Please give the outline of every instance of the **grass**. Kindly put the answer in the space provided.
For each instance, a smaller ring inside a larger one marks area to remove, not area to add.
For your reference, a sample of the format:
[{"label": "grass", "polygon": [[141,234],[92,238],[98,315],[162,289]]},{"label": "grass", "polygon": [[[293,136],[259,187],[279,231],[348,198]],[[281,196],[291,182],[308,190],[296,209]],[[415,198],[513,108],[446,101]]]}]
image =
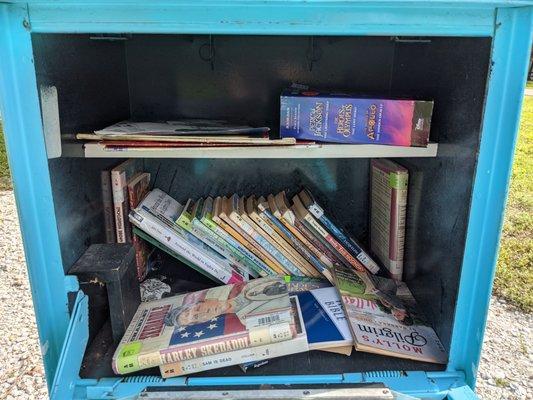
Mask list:
[{"label": "grass", "polygon": [[5,190],[11,188],[11,181],[8,164],[7,157],[4,140],[2,126],[0,123],[0,190]]},{"label": "grass", "polygon": [[[494,293],[504,298],[528,313],[533,311],[533,96],[526,96],[524,100],[518,141],[512,173],[511,183],[500,247],[496,277],[494,287]],[[11,189],[11,183],[1,124],[0,127],[0,190]],[[528,87],[533,87],[533,82],[528,82]]]},{"label": "grass", "polygon": [[533,96],[526,96],[524,100],[520,125],[520,129],[513,167],[510,189],[500,247],[494,290],[496,294],[508,300],[525,311],[533,312]]}]

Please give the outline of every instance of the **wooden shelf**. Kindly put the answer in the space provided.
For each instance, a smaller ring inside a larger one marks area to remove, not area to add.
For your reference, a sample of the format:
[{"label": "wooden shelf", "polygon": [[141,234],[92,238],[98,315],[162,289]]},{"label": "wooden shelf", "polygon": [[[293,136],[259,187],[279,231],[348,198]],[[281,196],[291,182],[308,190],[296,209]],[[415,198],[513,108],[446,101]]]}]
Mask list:
[{"label": "wooden shelf", "polygon": [[185,148],[145,148],[113,149],[107,148],[97,143],[88,143],[82,144],[72,143],[63,145],[63,156],[68,157],[103,158],[292,158],[385,158],[408,157],[436,157],[438,148],[438,143],[430,143],[427,148],[417,147],[405,147],[378,145],[360,145],[326,144],[283,146],[270,147],[266,146],[242,147]]}]

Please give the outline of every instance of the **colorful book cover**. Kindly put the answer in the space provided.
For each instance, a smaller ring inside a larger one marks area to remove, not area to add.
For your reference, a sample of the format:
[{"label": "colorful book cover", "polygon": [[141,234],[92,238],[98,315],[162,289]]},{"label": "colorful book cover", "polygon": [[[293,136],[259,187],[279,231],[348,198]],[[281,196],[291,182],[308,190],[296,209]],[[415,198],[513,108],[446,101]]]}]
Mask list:
[{"label": "colorful book cover", "polygon": [[320,206],[312,195],[310,191],[304,188],[298,195],[302,203],[313,215],[316,218],[325,226],[345,248],[371,272],[375,274],[375,273],[379,272],[379,267],[375,262],[361,247],[356,241],[340,228],[335,225],[329,217],[325,214],[324,209]]},{"label": "colorful book cover", "polygon": [[140,169],[141,161],[140,159],[128,159],[111,170],[111,174],[112,190],[114,210],[116,234],[117,243],[131,243],[132,239],[132,232],[131,225],[128,220],[129,208],[127,185],[128,180]]},{"label": "colorful book cover", "polygon": [[116,243],[116,234],[114,212],[113,196],[112,191],[111,174],[111,170],[102,170],[101,173],[101,181],[102,203],[103,210],[104,216],[104,222],[106,243]]},{"label": "colorful book cover", "polygon": [[336,268],[334,272],[337,287],[339,291],[355,342],[355,350],[440,364],[445,364],[447,360],[447,354],[437,335],[430,325],[425,317],[418,309],[414,298],[405,283],[359,271],[345,268]]},{"label": "colorful book cover", "polygon": [[402,146],[417,146],[426,147],[429,141],[429,136],[433,105],[432,101],[399,100],[387,99],[360,98],[349,95],[294,89],[284,91],[281,96],[280,103],[280,134],[282,138],[292,137],[297,139],[339,143],[364,144],[376,144]]},{"label": "colorful book cover", "polygon": [[383,159],[372,159],[371,164],[371,205],[370,238],[371,250],[385,266],[393,278],[398,280],[402,280],[404,254],[405,232],[408,184],[409,174],[407,169],[389,160]]},{"label": "colorful book cover", "polygon": [[141,303],[113,356],[113,370],[118,374],[125,374],[152,367],[243,349],[280,342],[294,338],[296,333],[287,287],[282,277],[272,277],[258,278],[244,283],[221,286],[149,302]]},{"label": "colorful book cover", "polygon": [[186,375],[198,372],[250,362],[258,362],[287,355],[305,352],[309,350],[305,328],[300,310],[299,311],[298,299],[295,295],[290,297],[293,322],[296,332],[294,338],[281,342],[226,352],[225,353],[209,355],[189,360],[164,365],[160,366],[161,377],[165,378]]},{"label": "colorful book cover", "polygon": [[[127,183],[129,207],[131,211],[136,208],[149,191],[150,177],[149,173],[136,173]],[[148,272],[147,265],[149,250],[145,242],[138,236],[132,234],[132,243],[135,249],[135,256],[137,271],[137,277],[139,281],[144,280]]]}]

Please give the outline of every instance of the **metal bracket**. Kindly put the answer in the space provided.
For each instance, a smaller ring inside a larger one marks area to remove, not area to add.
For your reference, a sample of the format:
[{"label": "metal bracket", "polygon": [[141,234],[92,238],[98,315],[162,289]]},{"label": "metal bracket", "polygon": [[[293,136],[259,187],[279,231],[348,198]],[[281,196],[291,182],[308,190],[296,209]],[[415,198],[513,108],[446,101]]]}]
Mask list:
[{"label": "metal bracket", "polygon": [[132,35],[120,34],[111,35],[109,34],[97,34],[99,35],[94,35],[90,36],[89,40],[102,41],[126,41],[130,39]]},{"label": "metal bracket", "polygon": [[316,42],[313,36],[312,35],[309,39],[308,47],[306,53],[306,57],[308,64],[309,71],[311,72],[313,67],[313,64],[317,62],[321,59],[322,55],[322,52],[320,48]]},{"label": "metal bracket", "polygon": [[212,35],[209,35],[209,41],[200,46],[199,50],[199,56],[203,61],[211,63],[210,64],[212,72],[214,69],[215,54],[216,54],[215,50],[214,39]]},{"label": "metal bracket", "polygon": [[426,37],[416,36],[411,37],[407,36],[393,36],[392,35],[391,40],[397,43],[415,44],[420,43],[425,44],[429,44],[433,41],[430,39]]}]

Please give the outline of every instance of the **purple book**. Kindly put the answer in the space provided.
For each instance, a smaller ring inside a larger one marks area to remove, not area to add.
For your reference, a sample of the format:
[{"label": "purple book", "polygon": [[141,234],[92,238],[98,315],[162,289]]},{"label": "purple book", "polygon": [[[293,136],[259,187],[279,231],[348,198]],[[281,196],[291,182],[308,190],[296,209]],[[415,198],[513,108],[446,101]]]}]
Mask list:
[{"label": "purple book", "polygon": [[349,95],[334,93],[326,93],[308,90],[291,89],[283,92],[281,98],[280,121],[280,137],[293,137],[297,139],[327,142],[357,144],[380,144],[402,146],[413,146],[426,147],[428,143],[433,105],[433,101],[360,98]]}]

